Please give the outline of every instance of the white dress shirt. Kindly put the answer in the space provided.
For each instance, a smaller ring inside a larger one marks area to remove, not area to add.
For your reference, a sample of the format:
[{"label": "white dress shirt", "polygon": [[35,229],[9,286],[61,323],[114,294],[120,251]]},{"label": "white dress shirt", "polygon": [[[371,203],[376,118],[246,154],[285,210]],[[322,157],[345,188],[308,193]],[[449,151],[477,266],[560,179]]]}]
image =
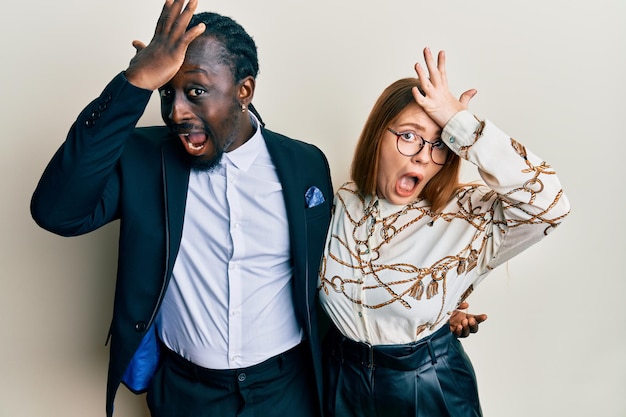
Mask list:
[{"label": "white dress shirt", "polygon": [[287,218],[281,185],[256,120],[257,130],[253,137],[240,147],[225,154],[218,166],[209,172],[191,170],[181,245],[158,318],[159,334],[166,346],[197,365],[212,369],[233,369],[254,365],[283,352],[301,342],[302,331],[295,317],[292,295],[290,248]]}]

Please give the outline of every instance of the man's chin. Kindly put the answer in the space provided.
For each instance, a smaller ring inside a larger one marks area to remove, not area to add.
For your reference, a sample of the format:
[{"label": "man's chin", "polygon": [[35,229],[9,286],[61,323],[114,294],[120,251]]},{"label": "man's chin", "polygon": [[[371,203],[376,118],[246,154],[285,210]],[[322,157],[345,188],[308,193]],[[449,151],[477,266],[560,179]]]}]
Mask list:
[{"label": "man's chin", "polygon": [[192,170],[197,171],[204,172],[208,172],[214,169],[220,162],[223,156],[223,152],[218,152],[217,154],[210,158],[206,156],[198,157],[192,157]]}]

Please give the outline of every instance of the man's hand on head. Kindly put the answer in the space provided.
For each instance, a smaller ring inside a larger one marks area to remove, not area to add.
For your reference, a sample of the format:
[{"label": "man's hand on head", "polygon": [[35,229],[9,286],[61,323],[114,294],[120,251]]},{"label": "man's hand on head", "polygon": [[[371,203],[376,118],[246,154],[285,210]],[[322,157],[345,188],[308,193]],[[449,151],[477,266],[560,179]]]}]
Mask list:
[{"label": "man's hand on head", "polygon": [[124,73],[129,82],[137,87],[151,90],[155,90],[168,82],[177,72],[183,64],[188,46],[195,39],[203,33],[205,29],[204,24],[200,23],[187,31],[187,27],[196,9],[198,0],[189,0],[184,8],[185,0],[166,0],[158,20],[153,38],[148,45],[136,40],[132,43],[137,52],[130,62],[129,66]]}]

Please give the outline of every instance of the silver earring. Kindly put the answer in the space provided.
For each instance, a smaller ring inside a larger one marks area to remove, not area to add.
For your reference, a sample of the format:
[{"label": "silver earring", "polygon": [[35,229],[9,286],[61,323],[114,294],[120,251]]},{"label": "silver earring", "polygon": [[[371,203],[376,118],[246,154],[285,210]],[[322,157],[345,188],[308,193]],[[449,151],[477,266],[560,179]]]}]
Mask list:
[{"label": "silver earring", "polygon": [[246,105],[242,103],[241,105],[241,109],[242,113],[245,113],[247,109]]}]

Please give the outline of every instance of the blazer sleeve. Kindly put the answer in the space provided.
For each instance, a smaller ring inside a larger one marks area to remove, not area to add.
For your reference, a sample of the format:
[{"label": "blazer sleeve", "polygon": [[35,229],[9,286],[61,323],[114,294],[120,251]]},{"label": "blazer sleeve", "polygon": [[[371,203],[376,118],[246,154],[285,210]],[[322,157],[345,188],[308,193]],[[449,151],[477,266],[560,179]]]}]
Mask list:
[{"label": "blazer sleeve", "polygon": [[93,101],[81,112],[71,128],[65,141],[56,152],[44,171],[31,199],[31,214],[36,223],[44,229],[63,236],[80,235],[93,230],[117,218],[119,199],[119,177],[116,166],[126,143],[147,105],[152,92],[135,87],[127,81],[121,72],[108,84],[99,97]]}]

